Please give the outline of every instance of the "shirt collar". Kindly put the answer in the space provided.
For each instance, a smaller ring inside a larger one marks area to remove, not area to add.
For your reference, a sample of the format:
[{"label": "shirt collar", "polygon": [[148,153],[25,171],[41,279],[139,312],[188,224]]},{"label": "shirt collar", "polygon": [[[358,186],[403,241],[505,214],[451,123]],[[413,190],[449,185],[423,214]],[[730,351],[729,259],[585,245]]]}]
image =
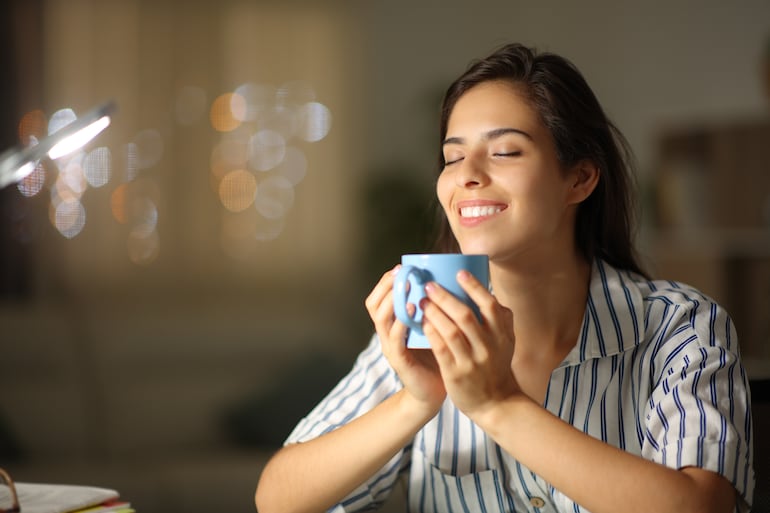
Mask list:
[{"label": "shirt collar", "polygon": [[641,342],[644,328],[644,300],[636,282],[640,277],[626,271],[621,271],[596,258],[593,265],[589,293],[580,334],[576,344],[559,367],[574,365],[590,359],[604,357],[623,352],[634,348]]}]

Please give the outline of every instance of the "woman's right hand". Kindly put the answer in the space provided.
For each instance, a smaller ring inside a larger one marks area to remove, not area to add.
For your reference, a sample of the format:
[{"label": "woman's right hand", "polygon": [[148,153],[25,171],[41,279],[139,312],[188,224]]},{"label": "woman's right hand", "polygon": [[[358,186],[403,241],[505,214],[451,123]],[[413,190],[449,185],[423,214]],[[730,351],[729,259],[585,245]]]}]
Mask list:
[{"label": "woman's right hand", "polygon": [[[428,419],[438,412],[446,396],[446,391],[435,359],[432,351],[421,349],[407,349],[406,345],[407,327],[395,317],[393,299],[393,283],[400,265],[385,273],[365,300],[365,304],[381,343],[383,353],[403,383],[405,391],[423,407]],[[411,315],[414,310],[414,305],[409,304],[407,308]]]}]

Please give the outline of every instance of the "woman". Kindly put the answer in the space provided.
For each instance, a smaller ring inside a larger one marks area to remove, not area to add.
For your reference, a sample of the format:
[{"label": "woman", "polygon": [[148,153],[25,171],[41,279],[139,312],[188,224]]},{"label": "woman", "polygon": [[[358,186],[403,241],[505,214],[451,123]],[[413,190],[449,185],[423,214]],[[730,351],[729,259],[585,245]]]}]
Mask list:
[{"label": "woman", "polygon": [[408,511],[442,512],[459,511],[724,512],[748,510],[753,491],[750,403],[746,377],[739,358],[737,337],[727,312],[701,293],[683,284],[647,279],[633,252],[629,169],[625,141],[606,117],[582,75],[565,59],[512,44],[477,62],[449,87],[444,100],[441,124],[442,155],[436,192],[443,212],[442,250],[489,255],[491,292],[462,271],[457,279],[480,308],[483,321],[436,284],[428,286],[428,298],[423,301],[423,326],[432,351],[405,349],[406,327],[394,318],[392,292],[395,269],[385,274],[365,301],[377,333],[350,373],[297,427],[263,471],[256,495],[258,511],[351,511],[371,508],[384,500],[401,475],[408,475]]}]

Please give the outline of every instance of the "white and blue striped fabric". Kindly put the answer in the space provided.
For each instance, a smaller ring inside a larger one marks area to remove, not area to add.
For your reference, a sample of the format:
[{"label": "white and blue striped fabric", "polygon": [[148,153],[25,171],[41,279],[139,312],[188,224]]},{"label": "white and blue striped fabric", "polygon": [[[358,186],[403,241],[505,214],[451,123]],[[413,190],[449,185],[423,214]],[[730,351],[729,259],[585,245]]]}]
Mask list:
[{"label": "white and blue striped fabric", "polygon": [[[551,376],[543,407],[582,431],[629,452],[673,468],[696,466],[717,472],[732,482],[740,495],[736,510],[747,511],[753,494],[754,478],[749,389],[746,375],[739,358],[738,340],[732,322],[725,310],[697,290],[676,282],[648,280],[597,261],[594,266],[582,331],[577,344]],[[408,473],[408,512],[583,512],[582,508],[511,457],[448,400],[437,415],[384,467],[331,511],[355,511],[371,509],[386,499],[399,477]],[[285,443],[306,441],[339,427],[367,411],[401,388],[400,381],[382,354],[376,335],[358,358],[352,370],[296,427]]]}]

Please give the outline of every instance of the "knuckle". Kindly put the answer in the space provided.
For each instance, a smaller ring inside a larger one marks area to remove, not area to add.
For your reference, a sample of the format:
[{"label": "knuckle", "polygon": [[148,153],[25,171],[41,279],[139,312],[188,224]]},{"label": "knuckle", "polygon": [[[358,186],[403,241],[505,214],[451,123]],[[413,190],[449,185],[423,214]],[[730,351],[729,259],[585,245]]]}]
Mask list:
[{"label": "knuckle", "polygon": [[489,364],[491,359],[491,354],[489,350],[485,347],[479,347],[476,352],[475,359],[479,365],[483,366]]},{"label": "knuckle", "polygon": [[461,330],[456,326],[452,326],[452,327],[448,329],[447,335],[446,335],[448,339],[459,341],[464,340],[464,336]]},{"label": "knuckle", "polygon": [[466,309],[459,315],[458,320],[462,323],[471,323],[476,321],[476,314],[472,311],[470,309]]},{"label": "knuckle", "polygon": [[473,372],[474,364],[469,360],[464,360],[457,364],[456,371],[458,376],[466,376]]},{"label": "knuckle", "polygon": [[442,343],[443,344],[433,344],[431,348],[435,356],[439,359],[445,358],[451,355],[451,353],[447,345]]},{"label": "knuckle", "polygon": [[499,304],[496,299],[492,296],[484,296],[479,302],[479,308],[487,310],[495,310]]}]

